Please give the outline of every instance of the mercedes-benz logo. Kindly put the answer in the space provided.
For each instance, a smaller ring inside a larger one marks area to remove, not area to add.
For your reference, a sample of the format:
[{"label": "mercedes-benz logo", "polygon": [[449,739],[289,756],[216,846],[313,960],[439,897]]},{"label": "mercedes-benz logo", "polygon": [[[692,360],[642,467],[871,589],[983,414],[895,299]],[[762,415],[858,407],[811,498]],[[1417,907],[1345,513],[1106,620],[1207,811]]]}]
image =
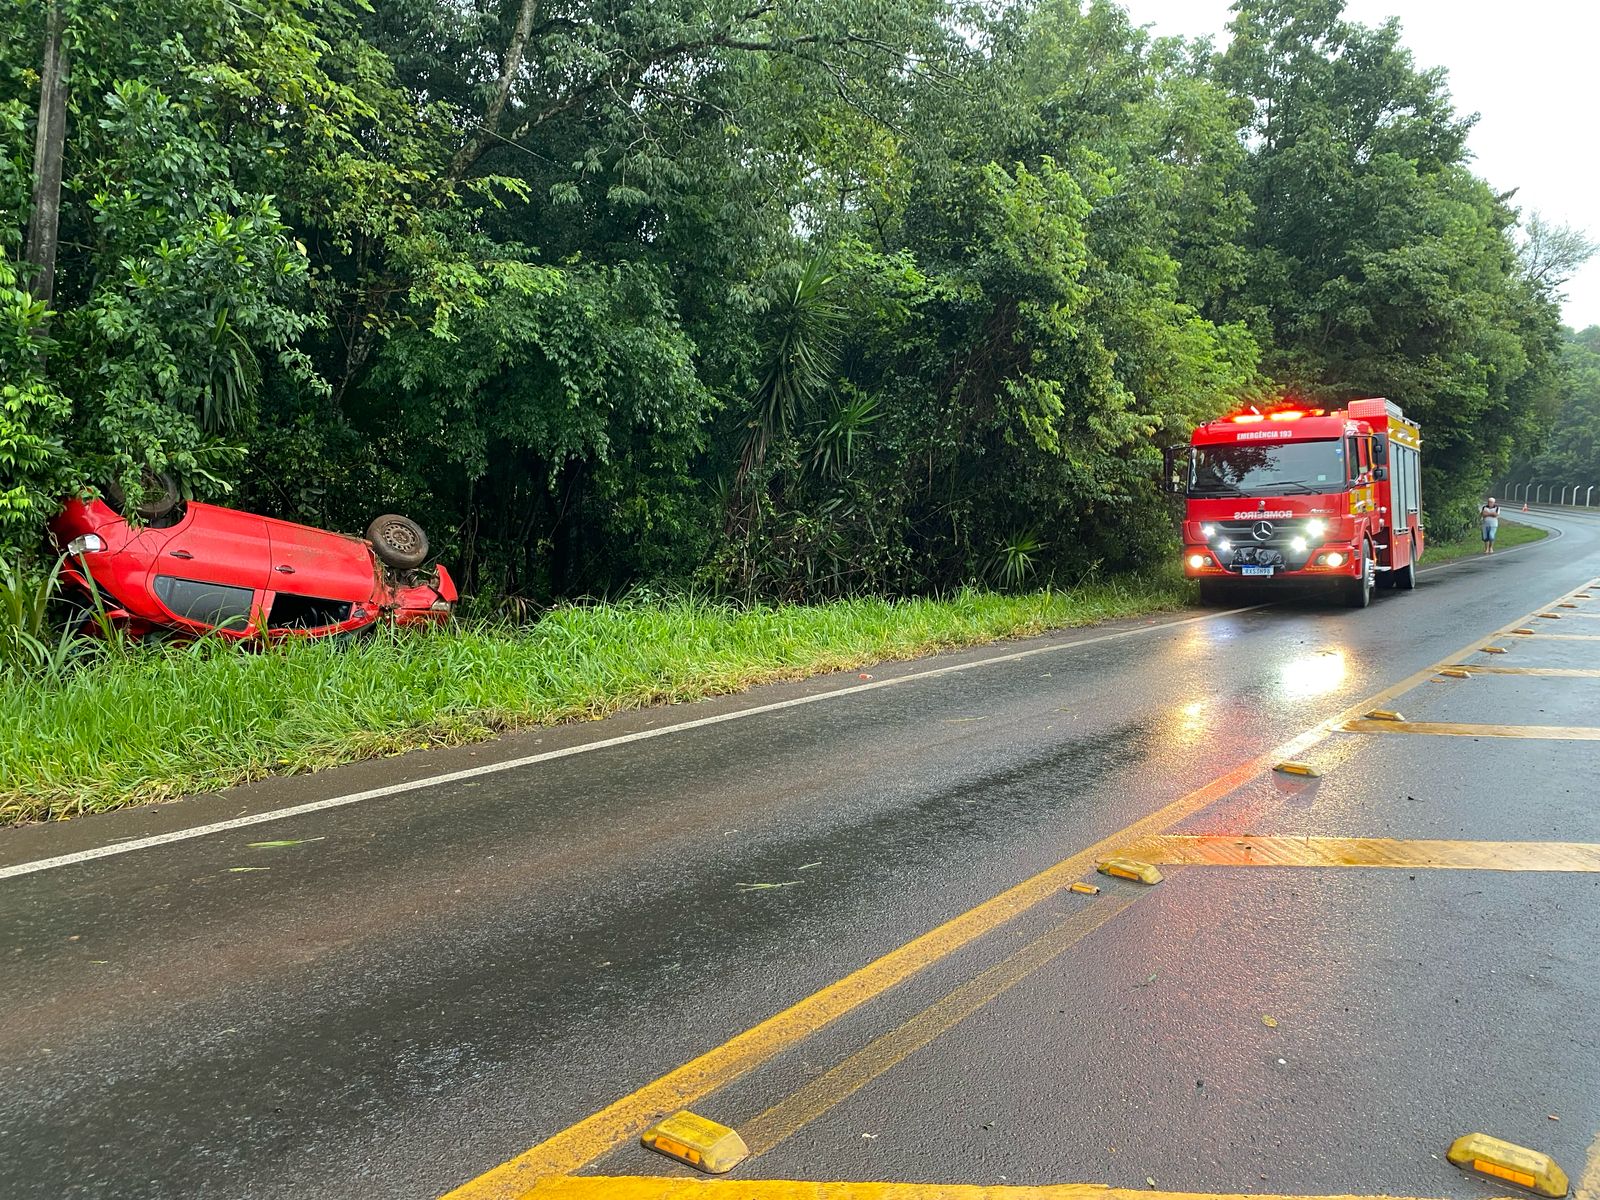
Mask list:
[{"label": "mercedes-benz logo", "polygon": [[1275,528],[1271,522],[1262,520],[1255,523],[1252,528],[1252,536],[1258,541],[1264,542],[1269,540],[1273,535]]}]

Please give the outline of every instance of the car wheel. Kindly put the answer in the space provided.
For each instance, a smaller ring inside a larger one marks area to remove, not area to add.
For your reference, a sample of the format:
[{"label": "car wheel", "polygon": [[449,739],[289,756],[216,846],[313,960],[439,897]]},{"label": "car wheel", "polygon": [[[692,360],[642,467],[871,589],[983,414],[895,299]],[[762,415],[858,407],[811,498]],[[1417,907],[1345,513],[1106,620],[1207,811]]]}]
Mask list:
[{"label": "car wheel", "polygon": [[[180,494],[176,481],[170,474],[145,471],[140,478],[145,498],[134,508],[135,515],[146,520],[156,520],[169,514],[179,504]],[[108,504],[119,514],[126,514],[126,495],[119,481],[113,479],[106,482],[103,492]]]},{"label": "car wheel", "polygon": [[429,546],[427,536],[418,524],[403,516],[388,514],[376,518],[367,529],[367,537],[381,561],[391,567],[402,570],[408,570],[418,567],[427,559]]}]

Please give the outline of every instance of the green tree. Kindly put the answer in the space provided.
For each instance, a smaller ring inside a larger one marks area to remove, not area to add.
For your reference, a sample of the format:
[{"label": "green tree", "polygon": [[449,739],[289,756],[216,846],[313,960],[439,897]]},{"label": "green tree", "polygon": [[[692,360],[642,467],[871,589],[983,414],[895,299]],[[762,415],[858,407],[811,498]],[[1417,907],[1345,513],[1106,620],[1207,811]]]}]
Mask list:
[{"label": "green tree", "polygon": [[1547,483],[1558,489],[1569,484],[1594,485],[1600,490],[1600,326],[1591,326],[1580,332],[1565,330],[1561,349],[1564,371],[1558,403],[1550,416],[1549,429],[1539,446],[1522,446],[1509,477],[1517,481]]},{"label": "green tree", "polygon": [[1241,0],[1218,74],[1247,105],[1247,173],[1254,216],[1244,243],[1251,260],[1244,280],[1209,311],[1248,322],[1266,347],[1263,370],[1290,392],[1337,402],[1358,395],[1384,395],[1400,403],[1425,430],[1425,503],[1434,533],[1447,536],[1465,527],[1473,498],[1505,465],[1514,446],[1532,436],[1558,382],[1556,309],[1547,288],[1522,270],[1514,240],[1517,214],[1466,168],[1469,120],[1453,114],[1442,70],[1418,71],[1394,20],[1374,29],[1343,20],[1343,0]]}]

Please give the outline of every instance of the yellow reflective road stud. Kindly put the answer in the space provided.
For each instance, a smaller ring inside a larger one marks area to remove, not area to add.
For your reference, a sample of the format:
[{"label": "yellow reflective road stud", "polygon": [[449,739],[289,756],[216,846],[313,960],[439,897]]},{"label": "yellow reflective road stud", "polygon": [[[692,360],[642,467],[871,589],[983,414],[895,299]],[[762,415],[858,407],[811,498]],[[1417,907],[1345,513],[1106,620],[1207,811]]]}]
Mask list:
[{"label": "yellow reflective road stud", "polygon": [[1364,714],[1366,719],[1397,722],[1402,722],[1406,719],[1401,713],[1392,710],[1374,709]]},{"label": "yellow reflective road stud", "polygon": [[1565,1197],[1570,1186],[1567,1176],[1549,1155],[1510,1143],[1483,1133],[1473,1133],[1457,1138],[1446,1153],[1450,1162],[1460,1167],[1526,1188],[1540,1195],[1554,1198]]},{"label": "yellow reflective road stud", "polygon": [[748,1157],[749,1151],[741,1136],[733,1129],[682,1109],[650,1127],[641,1136],[641,1143],[648,1148],[709,1173],[719,1174],[727,1172]]},{"label": "yellow reflective road stud", "polygon": [[1163,877],[1160,871],[1153,865],[1126,858],[1114,857],[1102,861],[1096,866],[1099,873],[1109,876],[1131,880],[1147,884],[1155,884],[1161,882]]},{"label": "yellow reflective road stud", "polygon": [[1273,770],[1280,773],[1313,778],[1320,777],[1321,772],[1309,764],[1301,761],[1287,760],[1275,764]]}]

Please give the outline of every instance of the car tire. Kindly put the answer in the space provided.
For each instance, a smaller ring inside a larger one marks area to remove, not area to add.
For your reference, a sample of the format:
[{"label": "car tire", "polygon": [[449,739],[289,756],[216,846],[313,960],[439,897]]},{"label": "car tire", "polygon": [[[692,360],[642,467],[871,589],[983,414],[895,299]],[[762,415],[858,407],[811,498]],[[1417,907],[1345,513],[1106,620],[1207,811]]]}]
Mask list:
[{"label": "car tire", "polygon": [[[146,496],[133,510],[137,516],[148,521],[158,520],[172,512],[179,502],[180,494],[176,481],[170,474],[145,471],[140,479]],[[107,481],[102,490],[108,504],[120,515],[126,514],[126,495],[118,480],[112,479]]]},{"label": "car tire", "polygon": [[401,570],[409,570],[420,566],[428,558],[429,544],[426,535],[418,524],[403,516],[387,514],[377,518],[369,525],[366,535],[380,560],[390,567]]}]

